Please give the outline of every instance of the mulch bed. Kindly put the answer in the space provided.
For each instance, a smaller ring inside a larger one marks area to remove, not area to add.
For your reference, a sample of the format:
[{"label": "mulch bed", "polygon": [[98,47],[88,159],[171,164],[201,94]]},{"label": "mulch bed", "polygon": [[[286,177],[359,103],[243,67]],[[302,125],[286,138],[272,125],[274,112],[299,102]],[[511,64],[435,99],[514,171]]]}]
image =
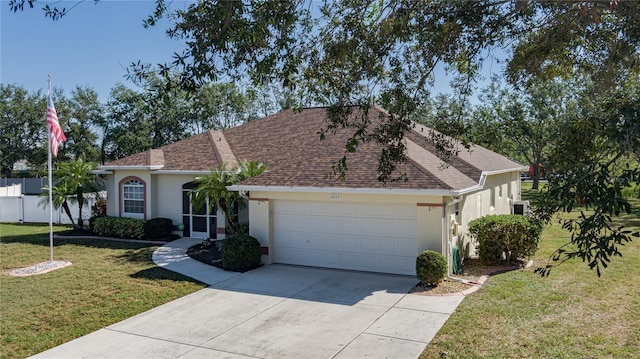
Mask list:
[{"label": "mulch bed", "polygon": [[219,245],[221,241],[211,241],[211,242],[204,244],[203,243],[197,244],[191,247],[187,250],[187,255],[192,258],[200,262],[220,268],[222,268],[222,260]]},{"label": "mulch bed", "polygon": [[524,268],[532,263],[521,263],[508,266],[503,265],[499,266],[491,266],[483,264],[479,259],[466,259],[464,265],[462,274],[456,274],[451,276],[465,281],[463,282],[447,278],[441,282],[438,286],[434,287],[425,285],[421,283],[417,284],[408,292],[419,295],[465,295],[479,288],[490,275]]}]

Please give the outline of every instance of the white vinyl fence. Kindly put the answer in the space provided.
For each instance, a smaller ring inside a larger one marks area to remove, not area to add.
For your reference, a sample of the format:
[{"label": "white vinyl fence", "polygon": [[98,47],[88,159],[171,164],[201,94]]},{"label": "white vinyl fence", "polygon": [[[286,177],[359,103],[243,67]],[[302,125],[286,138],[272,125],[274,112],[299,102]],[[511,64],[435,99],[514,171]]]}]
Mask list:
[{"label": "white vinyl fence", "polygon": [[[48,205],[40,205],[40,201],[44,198],[36,195],[22,195],[20,196],[0,196],[0,222],[5,223],[14,223],[18,222],[29,223],[49,223],[49,209]],[[95,204],[96,198],[92,196],[86,196],[83,208],[83,218],[85,222],[91,217],[91,206]],[[53,223],[71,224],[71,222],[62,208],[54,209],[53,216]],[[78,215],[78,204],[69,202],[70,211],[76,222]]]},{"label": "white vinyl fence", "polygon": [[0,197],[11,196],[19,196],[23,193],[22,190],[22,185],[20,184],[16,184],[4,187],[0,187]]}]

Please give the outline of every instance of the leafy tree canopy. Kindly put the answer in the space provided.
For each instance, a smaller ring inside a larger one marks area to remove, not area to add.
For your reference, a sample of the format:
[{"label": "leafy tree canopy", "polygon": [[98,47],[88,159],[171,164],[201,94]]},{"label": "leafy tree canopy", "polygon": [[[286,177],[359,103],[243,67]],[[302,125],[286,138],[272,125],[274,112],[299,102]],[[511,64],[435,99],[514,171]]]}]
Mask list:
[{"label": "leafy tree canopy", "polygon": [[[435,1],[369,0],[324,1],[318,8],[310,1],[262,1],[202,1],[173,13],[177,23],[168,36],[185,40],[189,48],[169,66],[181,72],[182,85],[188,88],[224,75],[235,77],[246,75],[258,83],[276,81],[303,94],[299,105],[312,104],[330,105],[330,122],[321,134],[339,127],[353,127],[353,137],[346,142],[345,152],[354,152],[360,142],[377,141],[385,147],[380,156],[380,180],[387,181],[402,178],[395,173],[395,164],[406,160],[403,136],[410,126],[411,115],[428,102],[436,65],[443,64],[454,75],[453,88],[462,97],[469,95],[486,54],[497,46],[508,52],[505,77],[516,87],[531,87],[539,79],[583,77],[590,85],[582,97],[598,104],[565,123],[563,151],[556,151],[564,165],[554,170],[565,175],[563,180],[552,183],[546,197],[552,205],[542,206],[543,218],[558,210],[570,211],[580,204],[596,213],[567,226],[574,230],[571,242],[578,250],[558,253],[581,258],[599,270],[633,234],[612,227],[610,217],[629,207],[619,194],[622,185],[639,179],[638,167],[620,171],[611,168],[624,156],[638,153],[640,126],[637,84],[640,71],[640,3],[633,1],[542,1],[538,2],[486,0]],[[390,110],[390,115],[375,129],[366,120],[367,110],[373,103]],[[167,14],[162,0],[149,22]],[[335,172],[342,173],[347,170],[346,157],[334,165]],[[439,148],[451,148],[445,136],[434,140],[445,144]],[[363,111],[351,111],[349,106],[359,106]],[[576,199],[576,190],[585,199]]]},{"label": "leafy tree canopy", "polygon": [[[571,210],[583,204],[596,213],[593,217],[585,215],[576,222],[572,244],[579,246],[574,253],[597,269],[606,264],[610,256],[619,254],[617,246],[630,239],[630,233],[613,229],[613,236],[601,234],[611,226],[610,216],[628,208],[619,195],[620,188],[639,179],[637,165],[619,169],[620,161],[640,153],[640,102],[638,96],[640,41],[640,2],[612,0],[563,1],[451,0],[351,0],[314,2],[302,0],[198,1],[184,9],[172,10],[166,0],[156,0],[156,10],[144,23],[151,27],[163,16],[171,17],[175,26],[167,32],[170,37],[186,42],[188,50],[175,56],[173,63],[161,65],[161,74],[168,78],[177,70],[179,81],[168,81],[168,85],[192,90],[212,80],[247,78],[257,84],[278,83],[294,93],[297,105],[328,105],[330,119],[320,136],[340,127],[353,128],[353,135],[345,145],[345,157],[334,164],[334,172],[343,173],[347,170],[346,153],[355,151],[361,142],[378,141],[384,148],[379,157],[380,181],[402,179],[395,169],[398,162],[406,161],[403,137],[411,125],[409,119],[428,103],[436,66],[442,64],[454,78],[452,83],[456,95],[463,99],[471,93],[485,57],[497,47],[506,52],[506,79],[517,87],[528,87],[538,79],[583,77],[589,86],[582,94],[591,104],[583,115],[565,122],[564,151],[554,165],[560,181],[551,185],[547,195],[550,205],[542,207],[546,216],[553,210]],[[374,104],[386,108],[390,113],[375,128],[367,119],[367,110]],[[14,11],[33,5],[35,0],[13,0],[9,3]],[[451,141],[444,137],[435,137],[444,153],[451,153]],[[144,77],[149,73],[143,66],[133,66],[131,76]],[[67,12],[45,7],[45,14],[55,19]]]}]

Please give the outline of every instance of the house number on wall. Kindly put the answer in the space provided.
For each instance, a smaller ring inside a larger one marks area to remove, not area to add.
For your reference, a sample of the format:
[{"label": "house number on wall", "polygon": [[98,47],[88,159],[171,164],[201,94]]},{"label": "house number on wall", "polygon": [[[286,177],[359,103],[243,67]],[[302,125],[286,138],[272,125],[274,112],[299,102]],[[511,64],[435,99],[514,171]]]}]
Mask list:
[{"label": "house number on wall", "polygon": [[331,200],[340,200],[340,194],[334,193],[335,194],[331,194],[330,197]]}]

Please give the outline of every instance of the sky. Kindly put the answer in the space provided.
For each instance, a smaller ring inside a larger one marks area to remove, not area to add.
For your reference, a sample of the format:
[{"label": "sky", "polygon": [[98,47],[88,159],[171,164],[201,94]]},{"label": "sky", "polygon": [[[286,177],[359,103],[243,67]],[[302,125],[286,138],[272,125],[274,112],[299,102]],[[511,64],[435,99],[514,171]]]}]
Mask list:
[{"label": "sky", "polygon": [[[97,3],[87,0],[79,4],[60,20],[54,21],[45,17],[41,8],[45,5],[70,8],[79,1],[41,1],[32,9],[25,7],[25,11],[14,13],[9,10],[9,0],[0,0],[0,83],[5,84],[17,84],[32,92],[40,90],[46,94],[48,75],[52,75],[52,87],[62,88],[67,95],[77,86],[88,86],[97,91],[100,102],[106,102],[111,89],[120,83],[130,87],[135,86],[125,79],[126,69],[131,63],[139,61],[153,64],[171,62],[173,53],[181,53],[184,46],[178,41],[169,39],[164,32],[170,25],[165,22],[148,29],[142,27],[142,22],[156,8],[153,0],[102,0]],[[173,7],[187,6],[189,2],[184,0],[173,0]]]},{"label": "sky", "polygon": [[[147,30],[141,24],[155,8],[154,0],[102,0],[96,3],[92,0],[56,1],[39,0],[34,8],[15,13],[10,11],[9,0],[0,0],[0,83],[5,84],[18,84],[32,92],[41,91],[46,94],[48,74],[52,75],[52,87],[63,89],[67,95],[77,86],[89,86],[98,93],[100,102],[106,102],[111,89],[120,83],[130,87],[136,87],[125,78],[127,68],[135,62],[155,64],[171,62],[174,52],[181,53],[185,46],[180,41],[169,39],[164,32],[170,27],[166,20]],[[45,17],[41,8],[47,4],[61,8],[73,8],[62,19],[55,21]],[[493,73],[499,72],[502,67],[490,58],[483,66],[483,75],[488,80]],[[437,74],[435,93],[449,91],[441,69]],[[172,8],[186,8],[191,0],[173,0]]]}]

